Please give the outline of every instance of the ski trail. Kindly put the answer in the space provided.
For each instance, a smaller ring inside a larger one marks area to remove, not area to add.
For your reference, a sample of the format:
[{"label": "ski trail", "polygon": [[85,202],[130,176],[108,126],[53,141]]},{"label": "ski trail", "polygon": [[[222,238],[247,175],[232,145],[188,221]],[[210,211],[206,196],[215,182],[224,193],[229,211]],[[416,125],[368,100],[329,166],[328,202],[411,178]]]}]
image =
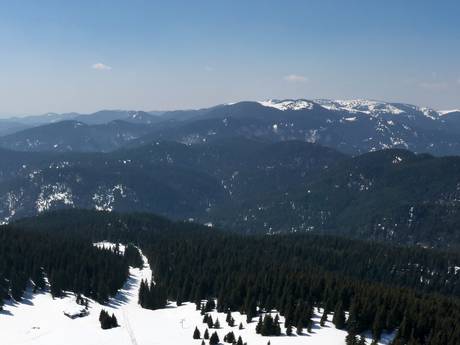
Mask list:
[{"label": "ski trail", "polygon": [[130,311],[135,312],[140,308],[138,302],[138,298],[141,280],[145,280],[150,281],[152,278],[152,272],[148,260],[140,248],[137,247],[139,253],[143,260],[143,264],[141,268],[130,267],[130,280],[135,283],[130,286],[130,288],[125,292],[127,303],[120,306],[124,322],[124,327],[130,339],[131,345],[138,345],[137,339],[130,322],[129,315]]},{"label": "ski trail", "polygon": [[128,315],[125,309],[123,307],[122,311],[124,322],[125,327],[128,334],[130,338],[131,342],[132,345],[138,345],[136,338],[130,324]]}]

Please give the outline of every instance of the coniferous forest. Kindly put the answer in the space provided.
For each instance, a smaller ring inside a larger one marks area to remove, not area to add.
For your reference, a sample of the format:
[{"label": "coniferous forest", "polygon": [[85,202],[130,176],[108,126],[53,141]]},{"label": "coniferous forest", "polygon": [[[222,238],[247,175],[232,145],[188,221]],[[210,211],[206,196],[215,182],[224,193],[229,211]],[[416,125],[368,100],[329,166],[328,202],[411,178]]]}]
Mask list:
[{"label": "coniferous forest", "polygon": [[0,297],[0,304],[6,298],[11,297],[20,302],[27,285],[31,279],[35,290],[44,289],[48,279],[52,296],[61,297],[64,291],[71,291],[93,298],[98,301],[103,302],[107,300],[109,296],[113,295],[121,288],[128,276],[128,261],[122,256],[109,250],[96,249],[89,240],[73,236],[53,235],[20,230],[2,226],[0,233]]},{"label": "coniferous forest", "polygon": [[10,287],[13,298],[19,298],[29,277],[40,289],[44,277],[50,277],[51,289],[57,297],[62,289],[79,292],[102,301],[119,288],[126,277],[128,265],[140,264],[139,258],[128,245],[125,257],[118,256],[116,252],[96,250],[90,243],[108,238],[113,241],[131,242],[140,248],[149,260],[156,284],[143,280],[139,294],[139,302],[144,308],[155,309],[165,307],[167,300],[195,302],[205,313],[214,305],[202,305],[202,300],[216,300],[218,312],[239,311],[247,315],[249,321],[258,322],[257,329],[261,335],[277,335],[281,333],[276,319],[262,312],[274,310],[285,317],[288,333],[301,333],[311,328],[313,311],[320,307],[324,312],[322,320],[329,318],[336,327],[348,331],[348,344],[360,343],[359,333],[370,330],[375,340],[384,332],[398,330],[394,345],[411,344],[460,344],[460,292],[458,272],[460,265],[460,254],[451,252],[412,247],[397,247],[386,244],[353,240],[330,236],[298,234],[263,236],[248,236],[232,234],[187,222],[172,222],[160,217],[144,214],[132,214],[128,215],[80,210],[59,212],[21,221],[1,231],[3,290],[4,297]]}]

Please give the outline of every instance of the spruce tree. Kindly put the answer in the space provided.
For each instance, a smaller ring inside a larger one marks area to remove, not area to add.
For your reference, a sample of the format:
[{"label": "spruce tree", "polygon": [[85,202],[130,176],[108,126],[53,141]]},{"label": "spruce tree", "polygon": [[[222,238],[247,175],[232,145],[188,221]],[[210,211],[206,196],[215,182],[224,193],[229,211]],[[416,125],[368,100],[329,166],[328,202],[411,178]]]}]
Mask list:
[{"label": "spruce tree", "polygon": [[325,326],[325,322],[327,321],[328,313],[327,315],[327,311],[325,308],[324,311],[321,317],[320,322],[320,326],[323,327]]},{"label": "spruce tree", "polygon": [[207,340],[208,338],[209,340],[209,331],[207,327],[206,330],[205,330],[203,338]]},{"label": "spruce tree", "polygon": [[193,334],[193,339],[200,339],[201,337],[200,332],[196,326]]},{"label": "spruce tree", "polygon": [[303,332],[303,323],[300,319],[297,324],[296,331],[298,335],[301,335]]},{"label": "spruce tree", "polygon": [[213,328],[214,324],[213,320],[211,315],[209,315],[207,319],[207,322],[208,328]]},{"label": "spruce tree", "polygon": [[333,322],[337,329],[344,329],[345,327],[345,312],[344,312],[342,303],[338,303],[334,312],[332,323]]},{"label": "spruce tree", "polygon": [[216,332],[213,332],[213,333],[210,338],[209,340],[209,344],[212,345],[217,345],[219,342],[220,341],[218,336]]},{"label": "spruce tree", "polygon": [[262,330],[263,322],[262,317],[260,314],[258,322],[256,326],[255,330],[257,334],[261,334]]},{"label": "spruce tree", "polygon": [[227,333],[224,338],[224,342],[226,342],[232,344],[236,341],[234,333],[232,331],[228,333]]}]

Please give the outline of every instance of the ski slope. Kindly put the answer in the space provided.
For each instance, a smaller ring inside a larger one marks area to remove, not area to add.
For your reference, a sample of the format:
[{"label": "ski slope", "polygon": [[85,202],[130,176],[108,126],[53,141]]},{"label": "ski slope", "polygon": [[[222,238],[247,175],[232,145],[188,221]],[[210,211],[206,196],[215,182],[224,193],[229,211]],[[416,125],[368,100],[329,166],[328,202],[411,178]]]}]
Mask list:
[{"label": "ski slope", "polygon": [[[201,345],[201,340],[191,339],[196,325],[202,336],[207,326],[202,323],[202,316],[191,302],[178,307],[172,302],[166,308],[154,311],[143,309],[138,305],[138,292],[141,280],[146,279],[150,281],[152,274],[147,258],[141,252],[144,263],[142,269],[130,267],[130,275],[124,286],[108,304],[103,306],[96,302],[90,301],[90,312],[89,316],[72,320],[63,314],[63,311],[78,307],[73,293],[64,298],[53,299],[49,293],[32,294],[29,290],[21,303],[7,302],[0,316],[0,344],[13,345],[22,344],[45,345],[173,345]],[[210,314],[214,320],[218,317],[222,328],[217,330],[209,330],[210,334],[217,331],[222,344],[224,335],[231,331],[250,345],[266,345],[269,339],[272,345],[344,345],[346,332],[335,328],[331,323],[332,314],[324,327],[319,327],[320,314],[316,314],[314,319],[315,323],[311,334],[275,337],[263,337],[255,333],[257,317],[251,324],[246,324],[246,316],[236,312],[232,314],[237,326],[230,328],[225,321],[227,314],[212,312]],[[98,320],[101,308],[116,315],[120,327],[103,331]],[[389,344],[394,335],[386,334],[380,344]],[[107,242],[94,244],[105,249],[114,245]],[[237,329],[241,321],[244,329]],[[123,252],[125,246],[119,245],[120,251]],[[285,328],[281,324],[283,333]]]}]

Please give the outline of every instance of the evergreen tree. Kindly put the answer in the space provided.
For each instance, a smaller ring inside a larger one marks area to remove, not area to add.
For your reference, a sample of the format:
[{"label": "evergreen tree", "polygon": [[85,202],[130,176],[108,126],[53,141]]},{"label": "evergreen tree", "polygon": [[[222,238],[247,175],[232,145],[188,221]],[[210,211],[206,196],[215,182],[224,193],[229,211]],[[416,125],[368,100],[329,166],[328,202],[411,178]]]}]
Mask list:
[{"label": "evergreen tree", "polygon": [[344,312],[342,303],[338,303],[335,309],[332,322],[335,325],[337,329],[343,329],[345,326],[345,312]]},{"label": "evergreen tree", "polygon": [[213,333],[210,338],[209,340],[209,344],[212,345],[217,345],[219,342],[220,341],[218,336],[216,332],[213,332]]},{"label": "evergreen tree", "polygon": [[213,320],[211,315],[209,315],[207,319],[207,322],[208,328],[213,328],[214,324]]},{"label": "evergreen tree", "polygon": [[207,328],[204,333],[204,334],[203,338],[207,340],[208,338],[209,340],[209,332]]},{"label": "evergreen tree", "polygon": [[193,334],[193,339],[200,339],[201,337],[200,332],[196,326]]},{"label": "evergreen tree", "polygon": [[297,324],[296,331],[298,335],[301,335],[303,332],[303,323],[300,319]]},{"label": "evergreen tree", "polygon": [[102,309],[99,316],[99,319],[101,326],[102,329],[110,329],[119,326],[116,318],[114,314],[113,313],[111,317],[108,313],[108,312],[103,309]]},{"label": "evergreen tree", "polygon": [[323,327],[325,326],[325,322],[327,321],[328,313],[327,315],[327,311],[325,308],[324,311],[321,317],[320,322],[320,326]]},{"label": "evergreen tree", "polygon": [[226,342],[232,344],[235,342],[236,342],[235,336],[233,332],[232,331],[228,333],[224,336],[224,342]]}]

